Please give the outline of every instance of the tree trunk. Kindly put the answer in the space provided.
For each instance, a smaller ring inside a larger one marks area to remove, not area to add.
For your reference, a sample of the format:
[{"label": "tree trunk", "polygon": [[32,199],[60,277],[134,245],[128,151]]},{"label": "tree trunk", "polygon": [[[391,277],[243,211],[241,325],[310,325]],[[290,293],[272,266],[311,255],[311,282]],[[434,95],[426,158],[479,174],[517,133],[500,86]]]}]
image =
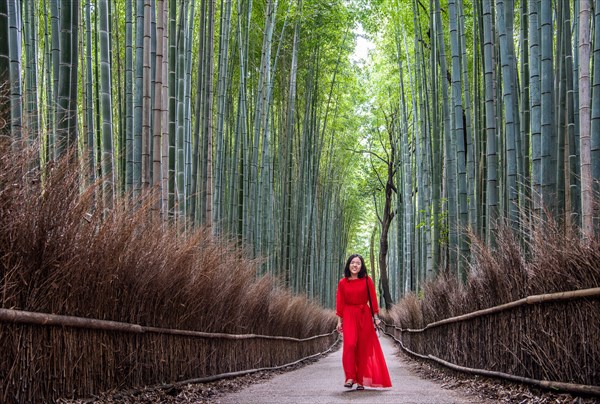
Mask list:
[{"label": "tree trunk", "polygon": [[[390,292],[390,288],[387,264],[387,257],[389,244],[388,241],[388,234],[391,222],[394,217],[394,213],[391,208],[392,194],[395,188],[393,184],[393,178],[394,168],[393,164],[388,163],[388,177],[385,189],[385,202],[383,214],[381,220],[381,231],[379,245],[379,257],[378,259],[383,296],[386,309],[390,310],[393,304],[392,298]],[[412,267],[406,269],[412,273]]]}]

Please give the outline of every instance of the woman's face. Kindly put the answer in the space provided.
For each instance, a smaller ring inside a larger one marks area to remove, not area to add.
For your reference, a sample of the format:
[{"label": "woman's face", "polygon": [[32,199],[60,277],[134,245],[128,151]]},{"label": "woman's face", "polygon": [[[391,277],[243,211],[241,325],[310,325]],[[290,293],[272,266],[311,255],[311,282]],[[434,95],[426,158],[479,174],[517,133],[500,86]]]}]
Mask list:
[{"label": "woman's face", "polygon": [[361,269],[362,264],[361,261],[360,257],[354,257],[351,261],[349,267],[349,269],[352,277],[357,276]]}]

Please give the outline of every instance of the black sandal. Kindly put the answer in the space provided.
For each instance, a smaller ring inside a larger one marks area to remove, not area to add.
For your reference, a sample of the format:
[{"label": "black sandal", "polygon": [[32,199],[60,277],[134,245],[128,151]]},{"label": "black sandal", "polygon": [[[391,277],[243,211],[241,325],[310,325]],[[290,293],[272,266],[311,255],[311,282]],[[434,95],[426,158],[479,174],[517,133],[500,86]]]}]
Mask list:
[{"label": "black sandal", "polygon": [[357,390],[364,390],[365,388],[364,386],[359,384],[356,389]]},{"label": "black sandal", "polygon": [[346,388],[352,388],[352,387],[354,383],[355,382],[351,379],[348,379],[344,385],[342,385]]}]

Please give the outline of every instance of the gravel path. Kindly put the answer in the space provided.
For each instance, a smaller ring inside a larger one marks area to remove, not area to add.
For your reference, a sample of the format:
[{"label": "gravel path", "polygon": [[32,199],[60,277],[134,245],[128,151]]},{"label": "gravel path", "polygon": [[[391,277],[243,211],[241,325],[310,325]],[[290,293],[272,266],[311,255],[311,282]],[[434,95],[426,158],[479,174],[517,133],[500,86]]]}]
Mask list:
[{"label": "gravel path", "polygon": [[215,399],[214,403],[227,404],[260,404],[323,403],[375,403],[379,404],[416,403],[487,403],[476,396],[467,397],[456,391],[444,389],[434,382],[419,377],[411,370],[411,366],[396,355],[397,349],[393,344],[392,340],[383,336],[380,340],[385,355],[393,386],[391,389],[367,389],[363,391],[345,389],[342,385],[344,381],[341,359],[342,350],[340,349],[315,363],[296,370],[275,376],[264,383],[255,384],[237,392],[228,394]]}]

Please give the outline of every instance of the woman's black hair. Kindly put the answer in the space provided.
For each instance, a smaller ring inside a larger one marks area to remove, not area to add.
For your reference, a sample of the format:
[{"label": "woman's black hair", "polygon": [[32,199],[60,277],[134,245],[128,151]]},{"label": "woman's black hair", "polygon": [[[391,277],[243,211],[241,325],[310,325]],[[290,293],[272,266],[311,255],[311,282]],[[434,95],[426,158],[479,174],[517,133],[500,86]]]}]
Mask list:
[{"label": "woman's black hair", "polygon": [[361,264],[361,268],[358,274],[358,278],[362,278],[366,276],[367,274],[367,270],[363,257],[359,254],[352,254],[347,260],[344,270],[344,276],[348,279],[351,275],[349,267],[352,260],[357,257],[360,258]]}]

